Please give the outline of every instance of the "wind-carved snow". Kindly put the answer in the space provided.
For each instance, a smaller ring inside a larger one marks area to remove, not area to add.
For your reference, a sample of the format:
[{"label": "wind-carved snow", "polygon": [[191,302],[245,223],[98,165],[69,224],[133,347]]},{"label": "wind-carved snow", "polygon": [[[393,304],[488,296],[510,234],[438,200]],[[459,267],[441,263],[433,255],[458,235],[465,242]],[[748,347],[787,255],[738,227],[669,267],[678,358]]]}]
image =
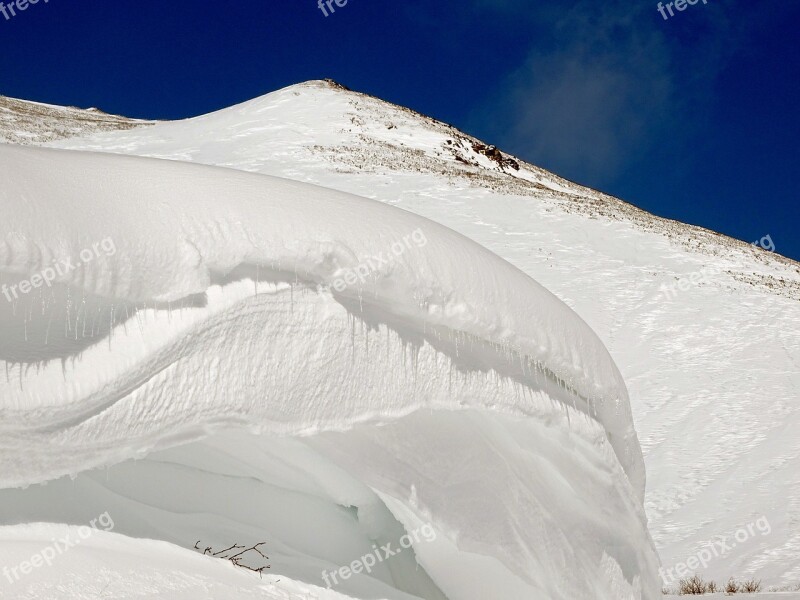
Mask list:
[{"label": "wind-carved snow", "polygon": [[[713,232],[657,217],[597,191],[579,186],[517,159],[519,171],[505,167],[474,150],[477,141],[447,125],[405,109],[322,82],[308,82],[196,119],[60,142],[58,146],[186,160],[308,181],[396,205],[451,227],[498,254],[553,291],[596,331],[619,365],[627,385],[648,468],[647,509],[651,531],[666,568],[687,560],[713,539],[729,535],[762,515],[769,518],[772,534],[741,544],[734,555],[712,561],[702,574],[724,581],[730,576],[759,576],[765,584],[796,585],[799,581],[800,530],[800,484],[795,467],[800,459],[800,444],[795,432],[800,421],[800,267],[796,262]],[[773,232],[753,230],[752,241]],[[674,296],[662,290],[682,286]],[[779,254],[782,240],[773,238]]]},{"label": "wind-carved snow", "polygon": [[[294,181],[184,163],[80,152],[0,146],[0,163],[8,169],[0,195],[0,274],[15,300],[0,302],[6,379],[0,381],[3,420],[0,441],[0,513],[5,524],[51,521],[79,525],[103,510],[115,516],[117,534],[166,540],[189,549],[198,538],[220,545],[268,540],[274,571],[310,585],[324,586],[320,576],[425,523],[437,533],[435,542],[423,543],[370,577],[356,577],[337,588],[351,597],[455,599],[516,598],[655,598],[659,592],[657,561],[641,506],[645,474],[623,380],[600,340],[569,308],[521,271],[459,234],[422,217],[371,200]],[[102,240],[113,240],[113,248],[25,293],[22,285],[56,262],[79,256]],[[364,274],[364,281],[347,281],[353,272]],[[34,577],[29,586],[49,585]]]},{"label": "wind-carved snow", "polygon": [[[709,539],[730,534],[761,515],[769,517],[772,533],[740,545],[735,554],[713,561],[702,574],[724,581],[734,568],[736,576],[757,575],[766,583],[795,584],[800,578],[797,562],[800,534],[793,524],[800,517],[799,490],[795,469],[800,453],[796,435],[797,391],[800,387],[800,269],[793,261],[702,229],[655,217],[615,199],[571,183],[521,161],[518,173],[474,151],[474,139],[446,125],[367,96],[311,81],[205,117],[58,143],[69,147],[146,155],[220,165],[307,181],[395,204],[449,226],[496,252],[556,293],[590,324],[613,354],[625,377],[649,468],[647,506],[651,530],[666,568],[692,557]],[[97,331],[111,312],[90,304]],[[674,297],[665,297],[660,286],[690,283]],[[714,275],[692,284],[691,276],[713,269]],[[80,119],[65,126],[77,131]],[[771,232],[756,231],[753,240]]]}]

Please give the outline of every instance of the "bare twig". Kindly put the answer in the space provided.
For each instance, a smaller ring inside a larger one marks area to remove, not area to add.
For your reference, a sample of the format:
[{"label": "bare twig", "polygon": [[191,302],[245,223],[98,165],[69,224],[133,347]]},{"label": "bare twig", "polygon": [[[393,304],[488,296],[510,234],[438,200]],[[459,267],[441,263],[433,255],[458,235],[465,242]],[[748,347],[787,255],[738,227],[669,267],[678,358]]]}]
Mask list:
[{"label": "bare twig", "polygon": [[[212,554],[212,556],[218,556],[222,554],[231,550],[244,548],[244,546],[239,546],[235,544],[230,547],[224,550],[222,550],[216,553]],[[225,558],[230,558],[228,557],[222,557]]]},{"label": "bare twig", "polygon": [[[248,548],[242,545],[234,544],[226,549],[215,552],[211,546],[207,547],[203,550],[203,554],[229,561],[236,566],[242,568],[261,574],[265,569],[269,569],[271,565],[266,565],[256,568],[248,565],[242,562],[244,556],[249,552],[255,552],[266,560],[270,559],[258,548],[267,542],[260,542]],[[234,550],[239,550],[241,551],[231,556],[220,556]],[[199,547],[200,539],[195,543],[194,548],[199,551],[202,549]]]}]

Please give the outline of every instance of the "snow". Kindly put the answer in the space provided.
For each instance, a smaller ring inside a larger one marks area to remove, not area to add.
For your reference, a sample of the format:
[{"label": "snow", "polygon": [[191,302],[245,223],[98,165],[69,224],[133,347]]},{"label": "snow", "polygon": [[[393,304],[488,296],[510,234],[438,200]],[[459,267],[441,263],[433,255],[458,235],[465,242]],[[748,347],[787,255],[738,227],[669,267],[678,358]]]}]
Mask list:
[{"label": "snow", "polygon": [[[488,596],[563,598],[653,598],[658,594],[657,561],[641,506],[645,474],[623,380],[600,340],[576,314],[530,277],[460,234],[412,213],[357,196],[284,179],[186,163],[85,152],[0,146],[0,162],[6,169],[0,202],[5,218],[0,225],[0,272],[14,302],[0,301],[6,379],[0,381],[3,417],[0,444],[0,514],[5,525],[42,521],[80,525],[103,510],[113,515],[118,535],[167,541],[187,549],[199,538],[217,547],[267,540],[274,571],[307,584],[322,585],[321,572],[335,570],[425,524],[437,534],[371,573],[340,582],[338,589],[352,597],[484,599]],[[71,258],[82,263],[34,286],[34,277]],[[39,585],[35,578],[13,585]]]},{"label": "snow", "polygon": [[[266,575],[262,578],[217,559],[186,551],[168,543],[150,540],[137,540],[104,531],[93,531],[90,537],[83,539],[77,527],[42,523],[0,528],[0,563],[16,570],[3,575],[0,581],[0,597],[18,600],[95,600],[99,598],[165,600],[212,600],[220,598],[234,598],[270,600],[344,600],[348,597],[334,591],[290,580],[284,576]],[[43,548],[53,548],[57,555],[48,564],[41,559],[41,566],[24,576],[19,569],[20,562],[42,554]],[[79,544],[61,554],[56,553],[53,539]]]},{"label": "snow", "polygon": [[[644,482],[642,463],[628,406],[625,385],[607,351],[592,330],[549,292],[518,270],[463,236],[425,219],[365,199],[283,179],[250,176],[237,172],[135,158],[1,146],[0,157],[12,172],[0,196],[9,217],[3,222],[0,258],[7,274],[38,274],[54,262],[79,256],[97,240],[113,240],[113,250],[54,280],[87,296],[102,297],[109,304],[166,303],[206,292],[214,281],[237,280],[256,269],[264,280],[281,280],[334,289],[343,273],[358,271],[371,257],[394,254],[393,261],[373,262],[364,279],[340,291],[343,298],[359,302],[359,308],[416,320],[433,331],[452,332],[452,343],[485,342],[524,376],[540,372],[547,385],[563,385],[578,409],[598,419],[608,432],[621,463],[641,492]],[[48,317],[29,324],[31,306],[46,314],[50,297],[34,294],[21,298],[18,315],[26,321],[24,342],[35,344],[37,323],[47,332]],[[10,408],[30,408],[30,395],[46,396],[47,390],[27,389],[9,381],[6,385]],[[68,397],[50,400],[68,404]],[[34,193],[30,182],[39,178]]]},{"label": "snow", "polygon": [[[53,370],[52,365],[31,366],[24,377],[26,389],[41,386],[26,402],[41,402],[47,409],[13,415],[36,435],[61,435],[39,463],[17,470],[24,476],[80,472],[75,484],[88,490],[60,513],[51,514],[64,489],[69,489],[69,477],[51,481],[46,487],[0,491],[0,506],[29,506],[33,492],[44,496],[26,512],[9,513],[3,522],[29,522],[43,519],[81,524],[105,509],[105,498],[118,497],[123,515],[137,513],[163,495],[144,526],[140,521],[118,527],[127,535],[169,540],[188,549],[196,532],[222,542],[251,530],[253,518],[239,528],[210,532],[205,517],[170,532],[176,502],[187,500],[169,488],[171,472],[140,502],[102,481],[142,481],[154,476],[151,465],[161,453],[186,452],[160,459],[184,468],[213,464],[207,453],[234,443],[228,425],[245,422],[255,437],[243,436],[235,456],[216,467],[221,488],[234,476],[263,480],[262,466],[230,467],[264,441],[310,444],[339,434],[341,453],[329,445],[303,449],[334,469],[313,477],[327,483],[330,508],[364,504],[368,485],[370,506],[383,506],[392,515],[380,535],[436,519],[436,542],[413,548],[440,588],[498,598],[482,585],[514,585],[509,569],[524,569],[536,552],[530,533],[537,525],[529,520],[549,514],[538,525],[550,533],[537,547],[592,565],[591,572],[569,580],[622,583],[623,591],[605,592],[608,598],[627,597],[623,586],[636,570],[618,558],[603,560],[601,547],[614,547],[613,533],[601,527],[639,509],[622,509],[637,493],[625,492],[608,448],[605,427],[563,408],[571,405],[575,394],[521,385],[523,400],[507,385],[508,356],[498,356],[493,342],[476,360],[472,347],[449,338],[452,326],[419,342],[419,304],[396,305],[393,290],[379,289],[377,316],[371,312],[370,291],[335,293],[332,272],[303,266],[276,281],[261,277],[260,270],[206,283],[197,253],[179,241],[160,247],[145,239],[115,254],[138,253],[125,267],[156,265],[136,281],[158,286],[116,291],[124,297],[131,291],[138,299],[167,291],[166,302],[137,306],[134,319],[115,329],[109,351],[105,332],[113,321],[106,299],[85,295],[88,340],[78,339],[59,351],[76,355]],[[653,216],[520,161],[520,171],[498,165],[473,149],[475,141],[450,126],[321,81],[292,87],[204,117],[55,144],[61,147],[176,159],[307,181],[401,207],[460,232],[501,256],[553,292],[587,322],[611,352],[629,390],[633,415],[647,462],[645,509],[665,569],[694,557],[712,540],[732,534],[760,518],[769,518],[770,535],[754,535],[702,570],[703,577],[722,581],[754,575],[766,584],[793,586],[799,581],[800,519],[796,398],[800,387],[800,269],[796,263],[717,234]],[[338,371],[339,388],[315,378],[305,387],[316,392],[370,390],[370,399],[352,399],[354,414],[375,398],[406,398],[406,390],[445,401],[442,406],[414,411],[413,405],[388,407],[401,410],[323,433],[319,423],[287,439],[286,422],[264,424],[263,398],[239,398],[228,390],[280,385],[272,401],[312,373]],[[36,430],[36,422],[65,404],[52,393],[80,381],[71,398],[102,396],[105,383],[125,371],[135,383],[139,375],[161,368],[160,356],[191,355],[161,370],[142,392],[157,398],[162,381],[172,385],[156,403],[118,403],[119,414],[104,417],[109,433],[83,456],[74,443],[97,431],[89,415],[60,415],[74,420],[75,432]],[[425,428],[418,436],[387,441],[383,450],[373,440],[389,427],[405,436],[410,422],[430,413],[438,429],[477,419],[473,438],[486,441],[489,456],[473,457],[471,444],[448,437],[448,456],[470,456],[473,470],[419,458],[437,456],[425,436],[438,434]],[[354,558],[355,550],[337,556],[310,556],[317,544],[301,545],[300,525],[280,536],[295,564],[297,580],[310,582],[303,565],[341,565]],[[101,241],[110,231],[97,225],[101,217],[115,223],[118,202],[109,200],[108,215],[87,197],[78,216],[70,207],[60,215],[66,224],[85,214],[96,229],[94,239],[69,240],[59,252],[64,256]],[[169,435],[147,433],[178,396],[198,420]],[[606,522],[597,518],[592,525],[595,545],[573,549],[565,538],[575,535],[599,506],[606,506]],[[507,448],[498,440],[528,438],[507,433],[515,426],[496,419],[518,418],[523,407],[532,449]],[[568,586],[556,561],[525,571],[530,577],[521,585],[535,586],[550,580]],[[237,230],[216,229],[217,222],[196,225],[204,242],[239,239]],[[543,502],[537,498],[547,489],[584,489],[585,496],[563,496],[521,511],[514,502]],[[596,448],[579,462],[577,453],[560,451],[570,465],[544,448],[558,447],[559,442]],[[602,598],[595,589],[537,592],[533,597]],[[471,341],[501,338],[490,317],[473,330]],[[642,550],[641,531],[627,523],[619,532],[628,548]],[[213,502],[198,514],[216,514],[230,525],[242,518],[232,509],[222,510]],[[168,290],[206,286],[206,293],[183,301],[173,301]],[[410,284],[409,294],[424,278],[394,277],[394,271],[379,274],[386,285]],[[480,507],[447,508],[459,492],[468,499],[495,498]],[[464,537],[498,502],[506,507],[486,528]],[[363,244],[344,270],[387,249]],[[115,436],[131,434],[125,422],[143,420],[137,438],[120,447]],[[573,389],[583,367],[561,355]],[[529,490],[517,473],[537,472],[544,482]],[[74,512],[104,488],[94,514]],[[459,380],[465,371],[454,366],[467,347],[469,381]],[[20,403],[19,355],[8,377],[17,377],[14,403]],[[288,327],[275,311],[291,316],[302,298],[297,321]],[[21,346],[0,338],[0,349],[8,356]],[[502,537],[487,549],[480,536],[495,532]],[[201,214],[191,206],[169,223]],[[204,477],[197,477],[195,496],[209,488]],[[83,471],[93,465],[118,463],[107,471]],[[81,289],[92,289],[92,277],[73,281]],[[269,534],[279,525],[272,521],[255,528]],[[265,342],[255,329],[277,328]],[[226,208],[226,197],[213,204],[211,215]],[[0,444],[8,439],[4,405]],[[445,392],[442,380],[457,381],[458,389]],[[290,367],[310,357],[310,371]],[[231,376],[220,385],[206,371]],[[335,362],[345,353],[359,368]],[[223,398],[223,405],[209,407],[208,395]],[[236,343],[223,344],[224,335],[237,331]],[[171,206],[148,207],[160,218]],[[661,285],[682,285],[673,297]],[[419,381],[436,382],[435,389],[419,389]],[[313,347],[297,340],[303,336],[320,341]],[[111,264],[100,257],[94,275]],[[300,524],[319,512],[303,510]],[[646,594],[662,584],[644,581]],[[271,373],[263,373],[263,364],[281,365]],[[63,455],[63,442],[73,444],[74,452]],[[69,231],[42,239],[69,239]],[[530,597],[506,588],[506,597]],[[614,418],[597,414],[612,430]],[[202,358],[210,347],[218,362]],[[294,504],[281,502],[278,517]],[[276,463],[295,455],[282,450]],[[225,268],[243,258],[220,260]],[[361,215],[350,226],[361,231]],[[401,257],[400,268],[417,253]],[[603,385],[610,392],[616,375]],[[466,391],[468,402],[455,402]]]},{"label": "snow", "polygon": [[[664,566],[669,568],[696,555],[709,541],[732,533],[761,517],[768,518],[773,532],[746,540],[734,553],[712,561],[702,574],[720,580],[757,575],[770,585],[792,585],[800,582],[800,532],[794,524],[800,519],[800,479],[797,475],[800,371],[800,267],[791,260],[705,230],[654,217],[616,199],[572,183],[520,161],[520,172],[504,169],[471,151],[472,139],[449,126],[361,94],[344,91],[319,81],[288,88],[204,117],[142,129],[59,142],[60,146],[188,160],[312,182],[397,205],[450,227],[495,252],[551,290],[587,322],[611,352],[630,391],[631,406],[647,464],[648,486],[645,502],[650,528]],[[683,284],[674,296],[662,293],[662,285]],[[753,231],[753,241],[771,232]]]}]

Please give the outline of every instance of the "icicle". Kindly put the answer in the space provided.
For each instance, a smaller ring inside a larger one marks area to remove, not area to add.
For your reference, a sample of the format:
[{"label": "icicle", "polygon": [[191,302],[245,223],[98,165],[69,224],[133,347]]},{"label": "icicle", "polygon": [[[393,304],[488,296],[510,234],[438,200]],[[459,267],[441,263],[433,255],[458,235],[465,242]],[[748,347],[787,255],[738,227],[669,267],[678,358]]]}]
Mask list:
[{"label": "icicle", "polygon": [[354,365],[356,358],[355,355],[355,317],[348,312],[348,320],[350,321],[351,329],[351,360]]},{"label": "icicle", "polygon": [[108,348],[110,352],[111,346],[113,334],[114,324],[114,312],[115,308],[112,303],[110,311],[109,329],[108,336]]},{"label": "icicle", "polygon": [[137,308],[135,315],[139,330],[141,337],[144,338],[144,335],[142,319],[143,315],[142,314],[142,310],[141,310]]},{"label": "icicle", "polygon": [[[84,318],[82,324],[83,324],[82,331],[82,335],[81,333],[82,338],[86,338],[86,334],[85,332],[87,320],[88,319]],[[85,316],[87,310],[86,305],[86,303],[85,294],[82,299],[82,308]],[[80,314],[80,310],[79,308],[79,312]]]},{"label": "icicle", "polygon": [[420,347],[415,347],[413,350],[414,365],[413,366],[413,399],[416,399],[416,393],[418,382],[418,371],[419,355],[421,350]]},{"label": "icicle", "polygon": [[45,334],[45,345],[48,345],[50,328],[52,321],[54,312],[53,308],[50,312]]},{"label": "icicle", "polygon": [[[96,334],[95,333],[95,326],[97,322],[97,318],[102,309],[98,305],[97,312],[93,316],[92,328],[91,333],[91,337],[94,338]],[[77,333],[78,323],[80,316],[80,312],[79,310],[76,316],[75,333],[75,339],[78,340]],[[86,318],[86,316],[83,317]]]},{"label": "icicle", "polygon": [[452,395],[453,391],[452,387],[453,369],[453,365],[452,361],[449,361],[449,366],[448,364],[449,369],[448,378],[448,390],[451,395]]}]

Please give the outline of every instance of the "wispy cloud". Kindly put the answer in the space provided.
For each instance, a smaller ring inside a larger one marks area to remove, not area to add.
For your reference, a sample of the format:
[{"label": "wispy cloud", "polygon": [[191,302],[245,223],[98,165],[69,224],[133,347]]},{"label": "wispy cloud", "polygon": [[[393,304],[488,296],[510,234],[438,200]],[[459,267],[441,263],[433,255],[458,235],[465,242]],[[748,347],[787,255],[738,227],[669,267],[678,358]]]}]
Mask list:
[{"label": "wispy cloud", "polygon": [[[648,133],[671,104],[674,93],[669,54],[661,35],[653,31],[644,31],[635,23],[636,17],[628,2],[622,10],[621,2],[599,3],[580,2],[566,13],[543,15],[550,20],[548,38],[535,40],[526,61],[511,73],[493,99],[479,111],[485,116],[491,109],[493,126],[521,152],[534,161],[570,173],[580,166],[580,171],[594,179],[620,169],[627,155],[646,142]],[[508,7],[509,2],[499,4],[476,0],[484,6],[491,4],[498,8]]]},{"label": "wispy cloud", "polygon": [[[515,0],[473,0],[475,8],[528,17],[534,29],[528,53],[510,67],[510,72],[474,114],[472,128],[511,142],[510,150],[534,162],[568,176],[600,184],[611,181],[657,143],[680,143],[679,135],[688,139],[694,122],[703,115],[714,79],[734,46],[742,41],[743,26],[718,6],[698,7],[665,26],[653,3],[625,0],[579,1],[565,11],[546,6],[532,8]],[[747,16],[740,12],[736,17],[747,20]]]}]

